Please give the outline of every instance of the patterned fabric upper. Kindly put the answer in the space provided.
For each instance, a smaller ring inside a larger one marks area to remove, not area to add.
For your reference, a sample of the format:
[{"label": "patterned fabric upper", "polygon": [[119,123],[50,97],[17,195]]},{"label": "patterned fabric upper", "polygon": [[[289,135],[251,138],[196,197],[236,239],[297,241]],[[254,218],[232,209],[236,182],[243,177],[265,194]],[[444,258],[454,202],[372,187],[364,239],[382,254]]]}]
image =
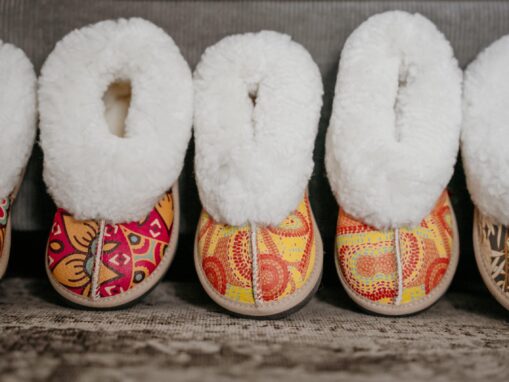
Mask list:
[{"label": "patterned fabric upper", "polygon": [[[393,304],[398,293],[396,256],[393,230],[380,231],[352,218],[341,209],[338,220],[336,242],[338,264],[344,279],[353,291],[369,300],[383,304]],[[453,248],[453,224],[452,209],[447,192],[444,191],[433,210],[421,223],[418,227],[411,229],[400,228],[400,248],[403,270],[403,287],[402,304],[408,303],[422,299],[427,295],[438,285],[448,268]]]},{"label": "patterned fabric upper", "polygon": [[487,274],[491,276],[494,284],[502,291],[505,296],[509,298],[509,234],[508,227],[496,223],[488,217],[478,212],[477,217],[477,225],[476,227],[478,236],[480,252]]},{"label": "patterned fabric upper", "polygon": [[[316,234],[307,194],[296,210],[290,215],[277,227],[257,227],[258,281],[259,297],[263,302],[276,301],[290,295],[303,286],[309,278],[315,266],[316,248]],[[220,294],[230,300],[248,304],[255,304],[253,286],[253,266],[251,246],[250,226],[235,227],[216,223],[210,215],[203,211],[200,218],[198,229],[197,248],[203,272],[214,289]]]},{"label": "patterned fabric upper", "polygon": [[4,199],[0,199],[0,257],[2,256],[4,244],[6,237],[6,233],[9,215],[11,204],[11,200],[8,198],[2,198]]},{"label": "patterned fabric upper", "polygon": [[94,292],[96,297],[107,297],[120,294],[140,283],[152,274],[162,260],[171,238],[173,225],[174,211],[172,193],[168,192],[142,221],[117,224],[105,224],[102,236],[102,243],[99,242],[101,237],[101,223],[93,220],[83,221],[77,221],[63,209],[58,209],[55,216],[47,247],[47,258],[48,266],[54,278],[71,292],[86,297],[92,296],[96,259],[96,255],[101,248],[101,255],[97,277],[97,287]]}]

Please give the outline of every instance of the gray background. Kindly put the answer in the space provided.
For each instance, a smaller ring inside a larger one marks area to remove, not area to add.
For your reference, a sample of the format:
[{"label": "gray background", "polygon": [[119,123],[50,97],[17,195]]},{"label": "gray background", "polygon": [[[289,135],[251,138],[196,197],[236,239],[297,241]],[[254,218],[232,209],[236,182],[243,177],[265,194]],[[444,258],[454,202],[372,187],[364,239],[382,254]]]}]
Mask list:
[{"label": "gray background", "polygon": [[[173,38],[191,67],[194,68],[205,48],[230,34],[269,29],[287,33],[308,49],[321,70],[325,89],[324,104],[315,151],[315,170],[310,185],[312,204],[322,233],[327,243],[332,244],[337,214],[337,205],[331,193],[324,171],[324,138],[329,119],[340,51],[348,35],[370,15],[388,10],[398,9],[421,13],[432,20],[450,41],[461,66],[465,67],[483,47],[509,32],[509,2],[503,1],[208,1],[155,1],[11,0],[2,0],[0,4],[0,38],[21,47],[33,62],[37,72],[57,41],[74,29],[105,19],[136,16],[145,18],[164,28]],[[46,192],[41,178],[42,166],[42,153],[36,145],[20,194],[14,208],[14,228],[19,231],[31,231],[46,232],[51,224],[54,207]],[[193,148],[191,143],[181,180],[183,221],[181,229],[184,244],[192,239],[200,209],[200,204],[195,187],[192,164]],[[462,250],[466,257],[471,256],[471,205],[459,164],[450,187],[460,226]]]}]

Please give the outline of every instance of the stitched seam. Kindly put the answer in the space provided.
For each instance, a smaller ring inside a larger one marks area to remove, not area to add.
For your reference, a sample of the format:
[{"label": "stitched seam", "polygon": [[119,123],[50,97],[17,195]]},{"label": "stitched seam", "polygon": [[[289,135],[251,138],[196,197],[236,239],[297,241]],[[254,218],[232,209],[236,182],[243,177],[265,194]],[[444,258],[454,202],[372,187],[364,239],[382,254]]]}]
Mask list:
[{"label": "stitched seam", "polygon": [[251,235],[250,239],[251,243],[252,267],[252,286],[254,302],[255,307],[264,303],[262,294],[260,288],[260,280],[258,259],[257,232],[257,228],[256,223],[250,223],[250,230]]},{"label": "stitched seam", "polygon": [[102,259],[103,249],[104,243],[105,221],[103,218],[100,222],[100,226],[99,235],[96,248],[94,260],[94,265],[92,279],[91,292],[90,292],[92,300],[96,301],[100,298],[99,291],[99,280],[100,270]]},{"label": "stitched seam", "polygon": [[400,232],[398,227],[394,231],[394,235],[395,251],[397,266],[398,288],[397,296],[394,302],[395,305],[401,305],[404,290],[403,279],[403,267],[401,254],[400,247]]}]

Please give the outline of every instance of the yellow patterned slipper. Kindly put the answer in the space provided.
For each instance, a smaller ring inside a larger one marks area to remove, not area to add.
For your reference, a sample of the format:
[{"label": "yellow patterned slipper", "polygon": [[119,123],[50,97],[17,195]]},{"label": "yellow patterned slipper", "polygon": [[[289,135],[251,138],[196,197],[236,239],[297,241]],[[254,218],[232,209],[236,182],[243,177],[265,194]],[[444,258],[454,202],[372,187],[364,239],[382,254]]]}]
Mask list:
[{"label": "yellow patterned slipper", "polygon": [[461,116],[461,74],[449,43],[430,21],[419,15],[396,11],[373,16],[361,25],[348,39],[342,52],[331,119],[326,140],[326,164],[329,181],[340,207],[336,239],[336,263],[340,279],[350,297],[364,309],[378,314],[399,315],[416,313],[432,305],[445,293],[455,272],[459,256],[458,235],[455,217],[448,194],[444,189],[451,178],[458,151]]},{"label": "yellow patterned slipper", "polygon": [[338,218],[336,242],[336,265],[340,279],[351,298],[366,310],[389,315],[411,314],[426,308],[435,302],[446,290],[452,280],[459,259],[458,233],[454,213],[447,193],[445,190],[433,210],[417,227],[388,230],[379,230],[351,217],[341,209]]},{"label": "yellow patterned slipper", "polygon": [[462,157],[469,191],[476,208],[475,212],[473,232],[474,249],[479,271],[488,289],[500,304],[509,310],[509,184],[507,174],[509,167],[509,154],[504,144],[509,135],[509,127],[507,123],[509,117],[508,110],[509,87],[506,83],[509,79],[509,35],[496,41],[487,48],[470,64],[465,72],[463,104],[464,108],[462,135]]},{"label": "yellow patterned slipper", "polygon": [[311,209],[306,189],[313,167],[312,153],[320,115],[322,88],[320,74],[316,65],[306,50],[287,36],[274,32],[261,32],[228,37],[206,50],[195,72],[195,142],[196,146],[195,167],[199,192],[204,209],[200,218],[195,241],[195,266],[204,289],[215,302],[232,313],[243,316],[271,318],[283,316],[300,308],[312,297],[320,282],[323,259],[322,241]]},{"label": "yellow patterned slipper", "polygon": [[1,89],[0,102],[0,140],[2,144],[2,150],[0,150],[0,163],[2,163],[2,169],[0,173],[0,279],[4,275],[7,268],[10,253],[11,231],[11,222],[10,215],[12,205],[22,180],[25,167],[30,156],[35,138],[37,113],[36,108],[36,76],[32,64],[23,52],[12,45],[0,41],[0,85]]},{"label": "yellow patterned slipper", "polygon": [[165,32],[149,22],[139,19],[103,22],[72,32],[61,41],[47,59],[42,70],[39,92],[41,143],[44,153],[44,178],[50,192],[58,207],[49,237],[46,254],[46,268],[51,284],[66,301],[74,305],[101,309],[121,307],[134,302],[146,294],[161,280],[171,263],[175,253],[179,229],[179,209],[178,180],[191,134],[192,114],[192,78],[190,69],[172,40]]}]

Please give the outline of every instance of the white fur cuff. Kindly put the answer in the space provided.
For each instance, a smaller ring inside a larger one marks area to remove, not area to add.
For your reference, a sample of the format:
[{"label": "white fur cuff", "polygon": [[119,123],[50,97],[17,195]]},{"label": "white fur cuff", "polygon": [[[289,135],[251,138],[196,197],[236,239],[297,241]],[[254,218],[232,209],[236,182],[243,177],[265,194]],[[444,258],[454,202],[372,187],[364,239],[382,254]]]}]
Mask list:
[{"label": "white fur cuff", "polygon": [[273,32],[265,31],[227,37],[205,51],[195,73],[195,140],[196,146],[195,167],[200,197],[206,211],[218,221],[236,226],[251,222],[270,225],[277,225],[294,210],[302,198],[313,169],[312,154],[319,121],[323,90],[319,70],[307,51],[288,36]]},{"label": "white fur cuff", "polygon": [[500,224],[509,225],[509,175],[507,170],[509,166],[509,152],[507,145],[509,138],[509,36],[505,36],[494,43],[483,51],[468,67],[465,73],[464,92],[463,100],[464,114],[462,133],[462,157],[469,191],[474,202],[484,215],[488,215]]},{"label": "white fur cuff", "polygon": [[2,146],[0,153],[0,163],[2,168],[0,172],[0,198],[6,198],[11,194],[18,184],[31,152],[35,138],[36,126],[36,78],[32,64],[22,51],[10,44],[0,42],[0,139]]},{"label": "white fur cuff", "polygon": [[[57,205],[67,210],[78,219],[105,219],[112,222],[133,221],[144,217],[153,207],[159,199],[178,179],[191,133],[192,117],[192,76],[189,68],[172,39],[161,29],[142,19],[123,19],[116,21],[104,21],[72,32],[59,42],[45,63],[41,73],[39,94],[41,121],[41,145],[44,151],[44,179]],[[132,95],[122,138],[111,133],[105,117],[104,93],[114,81],[131,81]]]},{"label": "white fur cuff", "polygon": [[331,187],[341,207],[352,216],[380,229],[418,225],[431,210],[451,178],[458,151],[461,117],[461,74],[449,43],[431,22],[422,16],[393,11],[371,17],[354,31],[346,42],[341,56],[331,119],[326,142],[326,166]]}]

